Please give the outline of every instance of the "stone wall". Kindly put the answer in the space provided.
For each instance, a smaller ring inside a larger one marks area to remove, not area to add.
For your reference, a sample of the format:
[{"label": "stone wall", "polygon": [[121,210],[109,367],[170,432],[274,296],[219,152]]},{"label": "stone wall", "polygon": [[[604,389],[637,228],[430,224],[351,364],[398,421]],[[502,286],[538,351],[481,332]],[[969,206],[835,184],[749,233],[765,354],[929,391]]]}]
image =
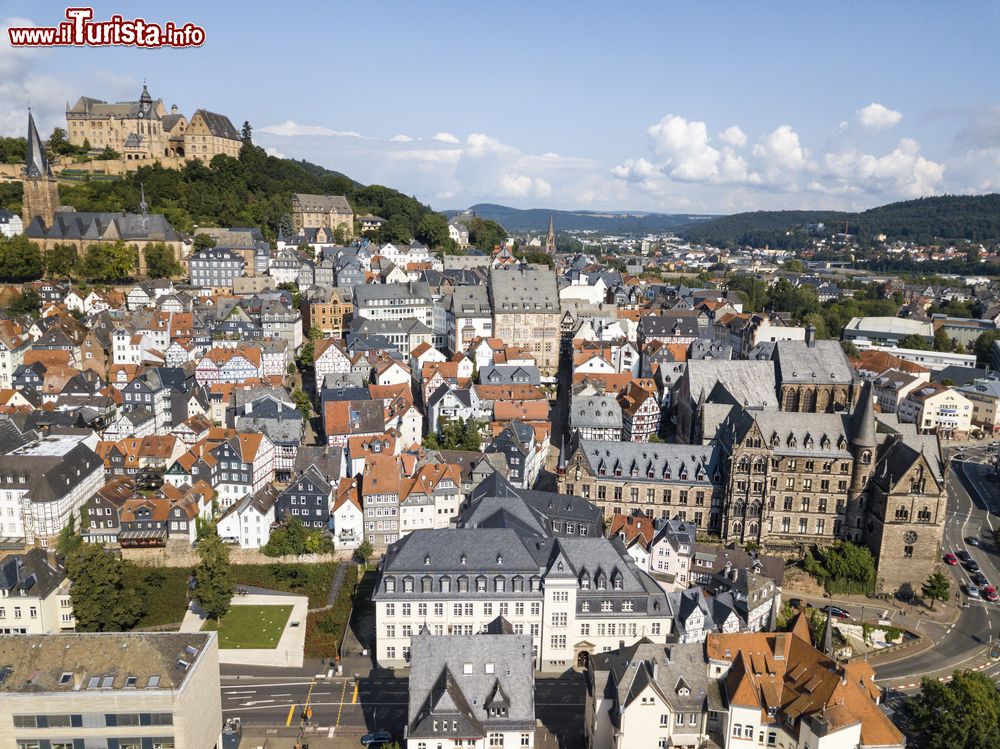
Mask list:
[{"label": "stone wall", "polygon": [[[199,561],[196,549],[187,543],[168,543],[167,547],[155,548],[121,549],[122,558],[142,566],[165,567],[194,567]],[[320,563],[351,559],[351,551],[339,551],[328,554],[309,554],[298,556],[269,557],[255,549],[242,549],[235,546],[230,546],[230,559],[233,564],[246,565],[260,565],[276,563],[296,563],[301,564]]]}]

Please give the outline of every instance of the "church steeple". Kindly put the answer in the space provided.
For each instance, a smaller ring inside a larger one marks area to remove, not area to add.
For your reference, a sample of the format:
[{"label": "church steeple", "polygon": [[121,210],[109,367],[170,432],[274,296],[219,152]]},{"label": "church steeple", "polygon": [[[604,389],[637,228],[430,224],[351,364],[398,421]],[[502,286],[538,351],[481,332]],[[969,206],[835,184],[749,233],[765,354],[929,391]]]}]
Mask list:
[{"label": "church steeple", "polygon": [[29,109],[28,128],[28,151],[26,169],[26,176],[36,178],[53,176],[47,159],[44,147],[37,130],[31,111]]},{"label": "church steeple", "polygon": [[546,234],[545,252],[550,255],[554,256],[556,251],[556,245],[553,216],[550,211],[547,235]]}]

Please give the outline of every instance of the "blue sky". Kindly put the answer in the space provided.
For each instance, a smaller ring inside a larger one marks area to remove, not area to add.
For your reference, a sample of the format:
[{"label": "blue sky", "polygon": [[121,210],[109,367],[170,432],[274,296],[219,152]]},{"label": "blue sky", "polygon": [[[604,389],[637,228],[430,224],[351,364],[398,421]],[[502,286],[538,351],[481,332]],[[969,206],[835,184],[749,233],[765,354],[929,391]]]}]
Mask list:
[{"label": "blue sky", "polygon": [[[164,50],[104,49],[11,50],[4,31],[0,48],[0,134],[22,133],[28,102],[45,130],[62,123],[64,103],[84,94],[107,100],[135,99],[145,77],[151,93],[189,115],[199,106],[252,122],[257,142],[273,152],[322,164],[359,180],[394,186],[440,209],[491,201],[522,207],[713,212],[776,208],[862,208],[920,195],[1000,190],[1000,82],[996,39],[1000,10],[995,2],[944,4],[927,2],[518,2],[367,2],[303,2],[97,3],[94,18],[140,15],[150,21],[194,22],[206,29],[207,41],[200,49]],[[17,18],[49,26],[63,19],[65,4],[0,0],[0,27]]]}]

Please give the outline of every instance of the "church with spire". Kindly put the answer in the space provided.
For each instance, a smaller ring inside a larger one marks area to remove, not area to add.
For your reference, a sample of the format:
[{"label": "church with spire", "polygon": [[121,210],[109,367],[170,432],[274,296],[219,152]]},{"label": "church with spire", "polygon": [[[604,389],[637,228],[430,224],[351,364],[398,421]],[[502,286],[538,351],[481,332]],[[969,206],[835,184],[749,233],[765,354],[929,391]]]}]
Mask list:
[{"label": "church with spire", "polygon": [[57,182],[52,173],[45,151],[44,145],[38,133],[33,116],[29,109],[27,138],[28,146],[27,160],[23,182],[23,225],[27,228],[36,218],[46,226],[51,226],[60,207],[60,201]]},{"label": "church with spire", "polygon": [[554,257],[556,253],[556,237],[554,227],[554,221],[552,213],[550,211],[547,233],[544,248],[545,252],[552,257]]}]

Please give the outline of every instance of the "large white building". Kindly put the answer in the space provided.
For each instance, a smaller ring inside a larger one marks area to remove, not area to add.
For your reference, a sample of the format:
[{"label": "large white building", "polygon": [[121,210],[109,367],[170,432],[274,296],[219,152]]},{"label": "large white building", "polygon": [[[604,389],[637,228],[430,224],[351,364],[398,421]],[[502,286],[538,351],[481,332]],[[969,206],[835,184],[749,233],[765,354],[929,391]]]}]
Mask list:
[{"label": "large white building", "polygon": [[368,284],[354,287],[355,316],[377,321],[400,321],[414,319],[433,329],[434,323],[434,304],[430,288],[426,282],[410,282],[406,283]]},{"label": "large white building", "polygon": [[[415,530],[388,548],[380,566],[373,599],[376,606],[376,659],[384,667],[403,667],[410,661],[412,636],[426,626],[431,634],[476,634],[499,616],[509,622],[516,634],[531,634],[534,666],[541,671],[559,671],[586,662],[588,656],[645,638],[662,643],[672,627],[664,593],[647,573],[639,569],[619,542],[600,537],[592,522],[580,523],[562,517],[563,505],[588,504],[578,498],[528,491],[523,502],[513,495],[485,519],[463,515],[459,529]],[[481,501],[495,504],[505,498],[485,497]],[[549,496],[552,511],[540,497]]]},{"label": "large white building", "polygon": [[220,744],[222,723],[217,634],[213,633],[118,633],[0,636],[0,729],[0,747],[67,749],[74,747],[117,747],[121,749],[209,749]]},{"label": "large white building", "polygon": [[63,567],[56,561],[54,553],[35,548],[23,554],[15,554],[4,558],[0,567],[0,634],[51,634],[73,629],[76,625],[69,593],[70,582]]}]

